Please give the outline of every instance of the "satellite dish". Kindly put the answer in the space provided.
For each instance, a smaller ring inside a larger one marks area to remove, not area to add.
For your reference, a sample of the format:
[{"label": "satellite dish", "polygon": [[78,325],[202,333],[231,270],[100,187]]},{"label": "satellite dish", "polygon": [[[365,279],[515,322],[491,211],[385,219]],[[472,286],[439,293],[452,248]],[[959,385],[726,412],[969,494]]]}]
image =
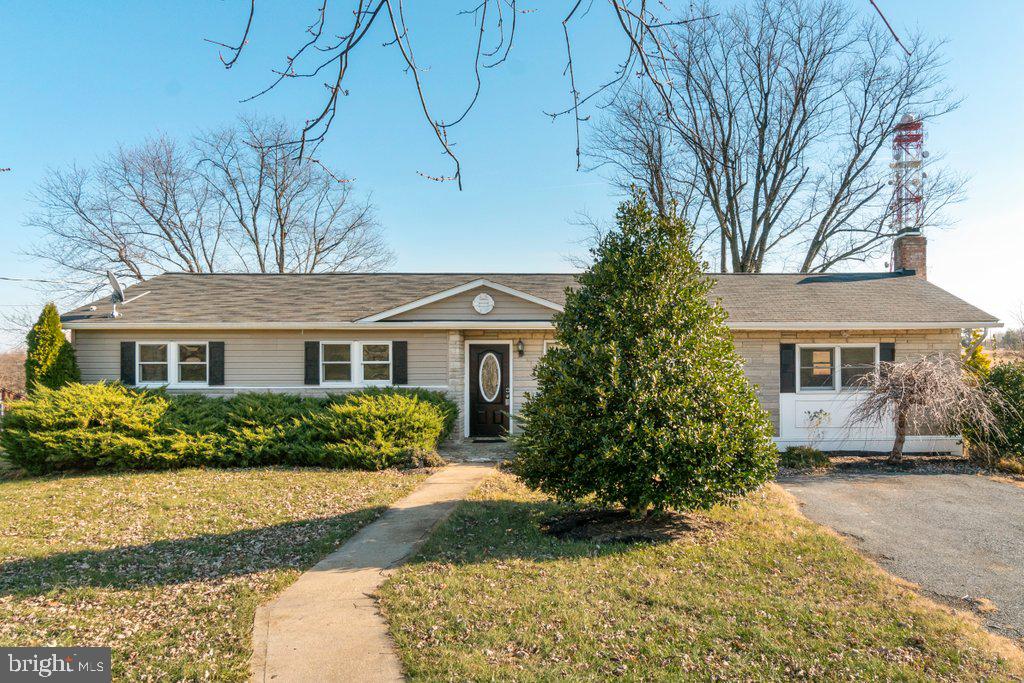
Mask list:
[{"label": "satellite dish", "polygon": [[124,292],[118,281],[112,271],[108,270],[107,269],[106,274],[111,285],[112,289],[111,299],[114,304],[124,302]]},{"label": "satellite dish", "polygon": [[118,303],[126,304],[136,300],[144,296],[150,292],[146,291],[129,299],[125,299],[125,293],[115,276],[109,269],[106,273],[112,288],[111,298],[112,308],[111,317],[116,318],[120,317],[120,313],[117,309]]}]

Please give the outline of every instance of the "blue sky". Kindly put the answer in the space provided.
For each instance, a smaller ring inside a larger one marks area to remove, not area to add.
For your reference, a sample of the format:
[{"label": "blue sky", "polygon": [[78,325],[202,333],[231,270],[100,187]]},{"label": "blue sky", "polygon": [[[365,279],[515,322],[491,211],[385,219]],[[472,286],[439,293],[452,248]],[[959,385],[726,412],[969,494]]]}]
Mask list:
[{"label": "blue sky", "polygon": [[[300,123],[320,100],[316,86],[289,84],[252,103],[238,102],[262,87],[309,22],[314,2],[261,2],[248,50],[237,67],[225,72],[204,36],[231,41],[241,29],[247,2],[114,3],[95,0],[91,2],[5,3],[0,18],[0,166],[13,168],[0,177],[0,276],[45,277],[46,271],[17,252],[36,238],[23,222],[34,206],[29,196],[48,168],[90,163],[122,144],[132,144],[160,131],[180,136],[229,122],[240,113],[261,113]],[[421,116],[411,83],[393,50],[381,47],[382,35],[369,42],[352,61],[348,98],[320,158],[355,179],[360,191],[371,192],[387,235],[397,254],[396,270],[549,271],[570,269],[564,257],[579,250],[580,229],[572,222],[579,212],[610,217],[618,200],[599,173],[576,171],[571,119],[553,122],[541,112],[566,105],[560,3],[536,3],[538,11],[520,18],[520,30],[509,63],[485,74],[484,91],[476,108],[454,133],[464,170],[464,190],[423,179],[416,171],[443,175],[449,169]],[[1021,186],[1024,139],[1018,128],[1024,116],[1024,96],[1018,82],[1024,69],[1024,2],[890,1],[881,3],[898,30],[915,25],[930,35],[949,38],[949,81],[966,99],[964,107],[930,129],[930,148],[947,154],[948,163],[972,177],[968,201],[954,209],[955,227],[930,234],[930,280],[1011,322],[1024,299],[1019,272],[1024,241],[1019,228],[1024,214]],[[429,93],[439,115],[453,116],[471,91],[472,19],[455,15],[467,2],[417,4],[410,18]],[[623,43],[599,1],[574,31],[578,78],[588,86],[610,74]],[[0,306],[38,302],[39,294],[27,286],[0,282]]]}]

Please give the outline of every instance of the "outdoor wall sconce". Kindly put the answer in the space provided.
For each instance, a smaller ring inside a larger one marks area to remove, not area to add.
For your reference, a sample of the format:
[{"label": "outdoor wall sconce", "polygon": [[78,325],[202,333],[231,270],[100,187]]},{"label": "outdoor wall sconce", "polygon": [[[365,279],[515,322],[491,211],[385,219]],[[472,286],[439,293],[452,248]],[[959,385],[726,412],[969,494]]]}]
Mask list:
[{"label": "outdoor wall sconce", "polygon": [[525,347],[524,341],[520,338],[516,343],[516,349],[518,357],[524,357]]}]

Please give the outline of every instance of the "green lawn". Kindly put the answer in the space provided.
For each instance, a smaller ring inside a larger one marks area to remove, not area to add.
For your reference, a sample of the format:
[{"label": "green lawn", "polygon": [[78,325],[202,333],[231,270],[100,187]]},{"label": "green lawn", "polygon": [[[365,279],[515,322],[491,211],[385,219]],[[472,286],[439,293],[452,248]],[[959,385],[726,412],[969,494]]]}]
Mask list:
[{"label": "green lawn", "polygon": [[115,678],[138,680],[247,680],[254,608],[286,585],[422,480],[423,474],[310,470],[252,469],[248,470],[184,470],[172,472],[42,478],[0,482],[0,645],[111,645]]},{"label": "green lawn", "polygon": [[693,539],[662,545],[608,545],[554,540],[539,533],[539,522],[558,509],[550,501],[525,489],[512,477],[501,473],[484,484],[428,542],[417,561],[403,568],[381,589],[381,602],[408,673],[414,680],[600,680],[617,677],[636,680],[724,679],[743,680],[982,680],[1015,679],[1024,672],[1020,650],[984,632],[976,623],[920,598],[850,549],[843,541],[799,515],[782,489],[770,485],[734,508],[720,507],[708,514],[710,524]]}]

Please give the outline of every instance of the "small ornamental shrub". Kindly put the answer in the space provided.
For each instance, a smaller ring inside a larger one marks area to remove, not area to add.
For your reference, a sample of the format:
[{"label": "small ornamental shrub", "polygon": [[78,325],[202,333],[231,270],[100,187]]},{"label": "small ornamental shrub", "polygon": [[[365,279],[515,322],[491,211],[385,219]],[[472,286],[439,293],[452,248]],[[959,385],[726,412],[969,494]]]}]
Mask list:
[{"label": "small ornamental shrub", "polygon": [[324,399],[306,398],[294,394],[256,393],[244,393],[227,400],[227,411],[226,420],[228,428],[264,427],[291,423],[295,420],[303,418],[313,412],[322,409],[326,402]]},{"label": "small ornamental shrub", "polygon": [[64,335],[61,325],[59,313],[53,303],[47,303],[43,309],[38,320],[29,332],[26,339],[27,345],[25,365],[25,375],[26,389],[31,392],[41,387],[57,388],[69,383],[79,381],[80,375],[73,348]]},{"label": "small ornamental shrub", "polygon": [[965,436],[971,458],[987,466],[997,466],[1008,471],[1024,470],[1024,361],[995,366],[988,375],[987,384],[998,400],[993,401],[992,408],[998,426],[984,434],[969,423],[965,431]]},{"label": "small ornamental shrub", "polygon": [[162,431],[180,431],[191,434],[222,433],[226,428],[230,406],[226,399],[207,397],[200,394],[167,394],[160,390],[155,390],[147,393],[162,396],[167,400],[167,409],[160,418],[159,427]]},{"label": "small ornamental shrub", "polygon": [[998,470],[1016,475],[1024,475],[1024,459],[1020,458],[1004,457],[998,460],[995,465]]},{"label": "small ornamental shrub", "polygon": [[528,399],[518,418],[523,433],[513,441],[517,455],[512,467],[528,485],[563,499],[574,500],[594,496],[601,504],[620,504],[636,515],[659,509],[704,509],[759,487],[774,474],[778,462],[771,423],[743,372],[721,305],[710,298],[713,283],[691,251],[692,229],[679,219],[656,216],[639,193],[619,208],[616,229],[607,234],[592,252],[596,263],[579,277],[579,290],[567,292],[564,312],[555,315],[557,345],[537,365],[538,393]]},{"label": "small ornamental shrub", "polygon": [[279,465],[298,466],[351,467],[367,469],[438,465],[436,450],[446,432],[450,432],[458,408],[440,393],[394,389],[334,396],[326,399],[277,394],[242,394],[228,398],[210,398],[195,394],[171,395],[161,391],[138,391],[115,384],[70,384],[56,390],[42,387],[27,399],[11,404],[0,431],[0,445],[12,463],[33,474],[72,469],[150,469],[195,466],[226,467]]},{"label": "small ornamental shrub", "polygon": [[808,469],[828,467],[831,463],[828,454],[809,446],[792,446],[785,449],[779,456],[779,465],[782,467],[798,469]]},{"label": "small ornamental shrub", "polygon": [[340,404],[332,404],[306,418],[302,424],[306,439],[323,443],[324,466],[366,469],[381,469],[402,464],[407,465],[417,458],[416,454],[434,451],[444,429],[444,417],[432,404],[414,397],[392,392],[355,394]]},{"label": "small ornamental shrub", "polygon": [[985,339],[985,330],[978,329],[963,330],[961,337],[961,359],[964,365],[965,369],[982,377],[987,376],[992,369],[992,354],[985,349],[983,343]]},{"label": "small ornamental shrub", "polygon": [[102,383],[93,385],[70,384],[56,390],[39,385],[28,399],[12,403],[3,420],[0,442],[9,461],[33,474],[62,469],[80,469],[108,466],[131,462],[150,463],[156,436],[156,426],[169,404],[166,398],[156,395],[132,392],[119,385]]},{"label": "small ornamental shrub", "polygon": [[118,384],[97,383],[89,385],[71,384],[59,389],[40,388],[28,399],[13,403],[9,416],[4,421],[5,431],[18,428],[34,431],[52,431],[75,428],[108,430],[138,436],[147,436],[154,433],[156,425],[168,408],[170,398],[158,394],[134,392]]},{"label": "small ornamental shrub", "polygon": [[410,388],[385,388],[369,388],[347,395],[351,397],[371,395],[394,394],[413,396],[434,406],[442,414],[443,422],[443,429],[439,440],[443,441],[451,435],[454,429],[459,413],[457,404],[441,392],[424,389]]}]

